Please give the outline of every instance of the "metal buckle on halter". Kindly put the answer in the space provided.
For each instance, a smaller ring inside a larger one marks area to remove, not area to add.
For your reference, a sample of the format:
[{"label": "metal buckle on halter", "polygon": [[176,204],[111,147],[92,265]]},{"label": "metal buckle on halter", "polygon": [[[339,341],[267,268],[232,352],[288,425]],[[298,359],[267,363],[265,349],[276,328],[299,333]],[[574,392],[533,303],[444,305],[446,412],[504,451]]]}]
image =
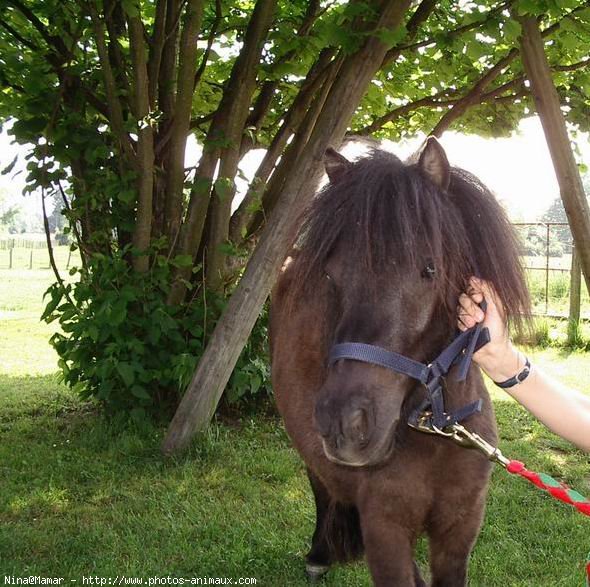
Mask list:
[{"label": "metal buckle on halter", "polygon": [[463,446],[470,448],[471,444],[466,438],[462,438],[455,430],[453,425],[446,428],[442,428],[438,427],[433,423],[431,411],[423,411],[415,422],[408,422],[410,427],[421,432],[446,437]]},{"label": "metal buckle on halter", "polygon": [[504,456],[500,450],[489,443],[476,433],[468,430],[460,424],[456,423],[442,429],[435,426],[432,421],[432,413],[429,411],[423,411],[415,422],[409,422],[410,427],[421,432],[449,438],[459,445],[465,448],[477,449],[484,454],[491,461],[496,462],[506,467],[510,461]]},{"label": "metal buckle on halter", "polygon": [[453,431],[453,439],[458,438],[458,442],[463,446],[477,449],[484,454],[491,461],[496,462],[506,467],[510,461],[504,456],[499,448],[493,446],[476,433],[468,430],[460,424],[456,423],[450,427]]}]

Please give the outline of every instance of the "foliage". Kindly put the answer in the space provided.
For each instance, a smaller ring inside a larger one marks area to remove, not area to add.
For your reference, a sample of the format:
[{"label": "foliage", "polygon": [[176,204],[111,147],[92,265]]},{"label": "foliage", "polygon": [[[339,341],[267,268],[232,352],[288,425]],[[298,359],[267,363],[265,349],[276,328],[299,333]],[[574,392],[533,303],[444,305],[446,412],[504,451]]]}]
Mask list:
[{"label": "foliage", "polygon": [[[225,303],[222,297],[202,289],[196,292],[190,302],[181,306],[166,305],[170,267],[182,260],[174,260],[170,263],[161,255],[155,255],[155,268],[143,275],[134,275],[125,259],[124,252],[110,256],[93,255],[85,271],[74,267],[69,273],[75,279],[64,286],[55,283],[47,291],[48,302],[41,318],[48,322],[58,321],[59,329],[50,340],[58,355],[63,381],[85,398],[94,397],[110,414],[129,415],[139,423],[149,416],[167,417],[176,405],[180,395],[188,383],[204,348],[208,336]],[[269,374],[266,356],[266,313],[261,318],[239,360],[227,390],[228,401],[235,402],[245,394],[254,395],[267,389]]]},{"label": "foliage", "polygon": [[[174,402],[205,343],[181,321],[186,318],[213,326],[222,303],[233,290],[264,223],[278,201],[285,176],[298,173],[295,163],[317,121],[315,108],[335,82],[341,62],[366,41],[377,11],[375,3],[268,0],[157,0],[0,0],[0,120],[15,119],[10,132],[19,143],[28,144],[28,187],[58,201],[51,223],[66,219],[64,230],[83,257],[77,285],[54,285],[45,317],[58,320],[65,332],[55,337],[66,381],[100,397],[113,408],[144,410]],[[351,120],[352,132],[368,132],[394,139],[448,127],[486,135],[507,135],[532,108],[518,53],[519,26],[512,13],[538,15],[548,41],[546,49],[569,120],[587,131],[590,87],[586,49],[590,35],[590,10],[579,0],[456,1],[412,3],[400,27],[376,30],[378,38],[392,48]],[[233,375],[229,397],[236,398],[263,388],[268,372],[260,349],[263,326],[246,352],[251,361]],[[234,202],[240,162],[254,147],[269,150],[241,206]],[[192,134],[204,150],[196,168],[184,168],[185,146]],[[147,338],[155,328],[170,354],[163,356]],[[205,305],[205,296],[190,298],[203,284],[220,303]]]}]

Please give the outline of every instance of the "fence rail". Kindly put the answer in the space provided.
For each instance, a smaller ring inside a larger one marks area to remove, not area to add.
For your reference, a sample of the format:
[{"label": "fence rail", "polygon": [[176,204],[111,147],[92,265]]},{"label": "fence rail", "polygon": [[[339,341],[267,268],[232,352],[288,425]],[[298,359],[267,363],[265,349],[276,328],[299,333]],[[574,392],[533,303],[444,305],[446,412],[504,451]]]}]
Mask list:
[{"label": "fence rail", "polygon": [[[31,270],[50,269],[49,255],[46,242],[43,242],[44,247],[18,247],[18,246],[7,248],[0,246],[0,269],[8,270],[25,269]],[[57,265],[61,269],[67,270],[71,267],[80,263],[79,251],[72,252],[69,245],[60,245],[54,242],[52,246]]]},{"label": "fence rail", "polygon": [[[17,248],[32,249],[47,249],[47,243],[45,239],[10,238],[0,238],[0,250],[8,250]],[[52,246],[59,246],[59,244],[52,238]]]}]

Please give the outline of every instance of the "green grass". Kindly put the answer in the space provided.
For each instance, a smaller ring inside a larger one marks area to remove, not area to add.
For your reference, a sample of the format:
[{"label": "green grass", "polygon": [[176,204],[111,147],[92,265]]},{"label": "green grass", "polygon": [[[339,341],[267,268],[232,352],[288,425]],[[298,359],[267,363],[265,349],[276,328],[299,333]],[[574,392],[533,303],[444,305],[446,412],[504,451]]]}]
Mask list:
[{"label": "green grass", "polygon": [[[0,271],[4,285],[0,298],[0,575],[51,575],[80,580],[80,576],[164,576],[255,577],[262,586],[305,586],[302,561],[315,523],[313,503],[301,461],[292,448],[279,420],[268,415],[217,421],[187,452],[174,460],[163,460],[158,452],[163,428],[125,429],[112,426],[99,415],[91,404],[82,403],[58,382],[54,373],[56,357],[45,341],[51,329],[38,321],[42,293],[51,280],[50,272]],[[590,547],[590,521],[521,480],[495,468],[485,522],[469,567],[472,586],[574,586],[582,584],[583,560]],[[551,473],[583,493],[590,494],[590,458],[548,432],[501,391],[492,390],[505,454],[526,462],[530,469]],[[590,394],[589,354],[548,349],[533,353],[532,359],[560,380]],[[371,584],[363,562],[333,569],[324,584],[328,586],[361,586]],[[422,567],[427,563],[423,543],[418,553]]]}]

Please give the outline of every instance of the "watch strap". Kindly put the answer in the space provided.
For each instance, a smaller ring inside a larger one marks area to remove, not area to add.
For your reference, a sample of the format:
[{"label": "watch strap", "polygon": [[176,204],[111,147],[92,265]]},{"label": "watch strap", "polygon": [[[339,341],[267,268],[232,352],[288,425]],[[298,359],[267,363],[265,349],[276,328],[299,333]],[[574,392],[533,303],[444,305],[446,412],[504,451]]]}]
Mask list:
[{"label": "watch strap", "polygon": [[504,381],[500,382],[494,381],[495,385],[504,389],[510,388],[522,383],[529,376],[531,369],[531,365],[528,357],[525,357],[525,365],[523,369],[518,373],[514,376]]}]

